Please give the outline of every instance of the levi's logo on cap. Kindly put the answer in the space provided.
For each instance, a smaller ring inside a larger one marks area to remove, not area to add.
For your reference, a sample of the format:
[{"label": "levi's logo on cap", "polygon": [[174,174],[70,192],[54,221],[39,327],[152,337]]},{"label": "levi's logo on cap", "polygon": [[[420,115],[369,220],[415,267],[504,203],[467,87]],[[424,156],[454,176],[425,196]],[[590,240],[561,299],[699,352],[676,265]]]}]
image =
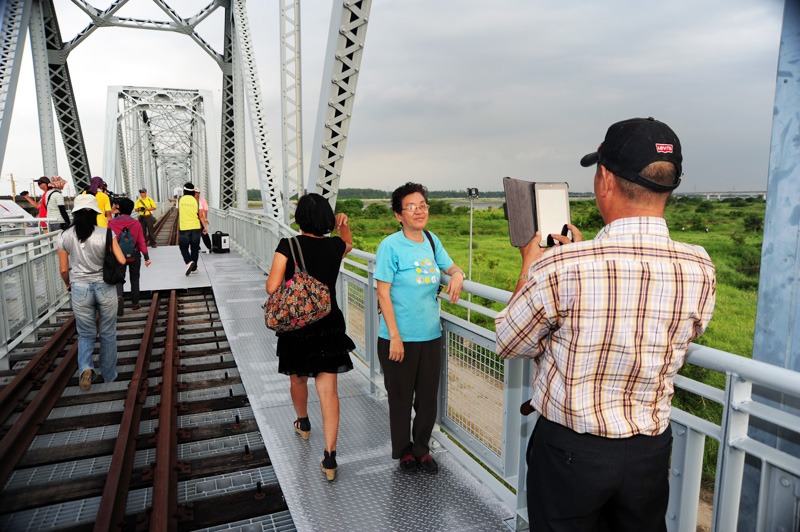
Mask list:
[{"label": "levi's logo on cap", "polygon": [[662,144],[656,143],[656,149],[658,153],[673,153],[673,145],[671,144]]}]

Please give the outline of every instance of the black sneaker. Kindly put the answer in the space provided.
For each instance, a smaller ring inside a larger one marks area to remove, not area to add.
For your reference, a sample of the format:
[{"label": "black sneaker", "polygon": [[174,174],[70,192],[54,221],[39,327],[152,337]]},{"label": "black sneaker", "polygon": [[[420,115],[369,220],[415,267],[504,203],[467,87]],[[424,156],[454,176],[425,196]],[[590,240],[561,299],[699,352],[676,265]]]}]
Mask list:
[{"label": "black sneaker", "polygon": [[438,472],[438,465],[436,461],[432,458],[430,454],[426,454],[416,459],[416,463],[418,467],[428,473],[434,474]]},{"label": "black sneaker", "polygon": [[406,472],[411,473],[416,471],[417,464],[416,459],[411,451],[409,451],[403,455],[399,461],[400,469]]},{"label": "black sneaker", "polygon": [[191,261],[187,264],[186,268],[185,273],[186,276],[189,276],[195,267],[195,263],[192,261]]}]

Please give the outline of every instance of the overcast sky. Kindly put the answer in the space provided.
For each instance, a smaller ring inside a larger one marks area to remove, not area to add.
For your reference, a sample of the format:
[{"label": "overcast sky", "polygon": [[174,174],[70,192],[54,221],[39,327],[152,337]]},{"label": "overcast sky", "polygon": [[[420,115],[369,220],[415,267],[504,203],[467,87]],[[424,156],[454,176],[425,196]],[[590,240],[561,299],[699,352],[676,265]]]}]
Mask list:
[{"label": "overcast sky", "polygon": [[[579,158],[598,147],[610,123],[636,116],[652,116],[669,124],[682,140],[685,178],[678,192],[766,189],[773,105],[783,3],[779,0],[678,0],[668,2],[501,0],[374,0],[372,8],[340,186],[392,189],[410,179],[435,190],[477,187],[482,190],[502,190],[502,176],[539,181],[567,181],[573,191],[591,191],[592,170],[579,167]],[[108,85],[120,85],[211,90],[218,107],[222,74],[216,64],[188,37],[172,33],[101,27],[69,56],[69,65],[93,176],[102,173],[104,123]],[[281,179],[279,44],[279,2],[249,0],[248,11],[271,138],[274,175]],[[0,194],[9,192],[9,172],[25,184],[42,174],[33,72],[28,39],[3,167]],[[309,168],[332,2],[328,0],[303,0],[301,18],[305,173]],[[54,0],[63,38],[68,41],[90,20],[68,0]],[[150,0],[131,0],[118,15],[166,20],[165,16]],[[199,26],[198,31],[220,52],[222,9]],[[167,0],[184,17],[195,13],[209,1]],[[257,188],[255,165],[248,160],[248,186]],[[59,173],[69,174],[59,137]],[[110,2],[93,0],[89,3],[104,10]]]}]

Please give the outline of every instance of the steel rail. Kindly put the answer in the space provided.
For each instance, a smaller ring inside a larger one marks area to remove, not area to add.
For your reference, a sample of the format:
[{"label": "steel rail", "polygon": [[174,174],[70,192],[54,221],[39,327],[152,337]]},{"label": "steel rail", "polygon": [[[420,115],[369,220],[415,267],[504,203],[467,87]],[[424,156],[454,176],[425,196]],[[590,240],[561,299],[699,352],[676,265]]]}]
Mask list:
[{"label": "steel rail", "polygon": [[171,230],[168,245],[178,245],[179,220],[179,215],[176,215]]},{"label": "steel rail", "polygon": [[57,356],[73,337],[76,331],[75,319],[72,315],[68,320],[51,338],[32,359],[0,393],[0,425],[2,425],[19,405],[23,403],[25,398],[30,391],[44,376],[51,367]]},{"label": "steel rail", "polygon": [[47,381],[0,442],[0,486],[4,485],[34,438],[40,426],[47,417],[68,383],[70,378],[75,374],[78,368],[78,342],[76,341]]},{"label": "steel rail", "polygon": [[157,324],[160,301],[159,293],[153,294],[149,313],[142,336],[143,341],[138,353],[134,370],[125,400],[125,406],[108,474],[94,527],[95,531],[121,530],[124,519],[138,436],[142,410],[146,399],[148,387],[148,371]]},{"label": "steel rail", "polygon": [[177,301],[176,290],[171,290],[167,322],[165,347],[162,357],[162,381],[160,387],[160,398],[157,434],[156,461],[153,478],[152,509],[150,520],[150,531],[164,532],[177,530],[178,511],[177,498],[177,448],[178,414],[177,374],[179,357],[177,347]]}]

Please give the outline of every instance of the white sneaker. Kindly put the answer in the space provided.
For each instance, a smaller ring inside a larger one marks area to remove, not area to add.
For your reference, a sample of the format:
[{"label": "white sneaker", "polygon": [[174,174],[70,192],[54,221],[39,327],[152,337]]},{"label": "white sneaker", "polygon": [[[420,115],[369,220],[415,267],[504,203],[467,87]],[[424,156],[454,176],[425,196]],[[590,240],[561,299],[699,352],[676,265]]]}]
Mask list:
[{"label": "white sneaker", "polygon": [[185,272],[186,277],[187,276],[189,276],[193,269],[195,265],[195,261],[191,261],[187,264]]}]

